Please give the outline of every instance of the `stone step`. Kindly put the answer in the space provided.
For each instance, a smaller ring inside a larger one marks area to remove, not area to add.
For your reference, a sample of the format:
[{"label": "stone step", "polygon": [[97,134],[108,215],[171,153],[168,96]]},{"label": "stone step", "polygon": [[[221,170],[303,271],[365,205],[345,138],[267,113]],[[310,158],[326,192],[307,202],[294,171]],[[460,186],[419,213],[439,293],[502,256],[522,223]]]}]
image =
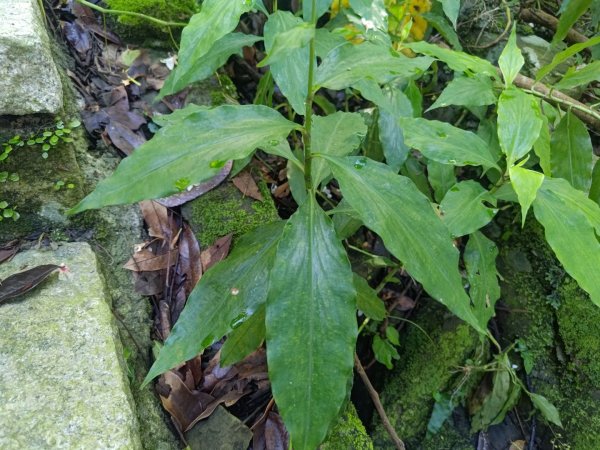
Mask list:
[{"label": "stone step", "polygon": [[62,87],[57,69],[52,57],[49,38],[46,31],[43,13],[40,9],[38,0],[0,0],[0,115],[24,115],[40,113],[57,114],[61,109],[63,100]]},{"label": "stone step", "polygon": [[123,351],[94,253],[87,243],[63,243],[55,250],[30,250],[17,254],[13,260],[0,265],[0,280],[14,273],[43,264],[65,264],[71,269],[68,277],[53,275],[27,294],[0,305],[0,448],[4,450],[52,448],[69,449],[141,449],[136,414],[123,361]]}]

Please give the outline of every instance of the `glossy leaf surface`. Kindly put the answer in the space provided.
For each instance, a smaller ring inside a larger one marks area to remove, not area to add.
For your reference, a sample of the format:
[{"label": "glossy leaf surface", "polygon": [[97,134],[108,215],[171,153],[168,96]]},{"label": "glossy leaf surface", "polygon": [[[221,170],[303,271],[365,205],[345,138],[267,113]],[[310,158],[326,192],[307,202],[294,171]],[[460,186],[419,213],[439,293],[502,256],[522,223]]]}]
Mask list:
[{"label": "glossy leaf surface", "polygon": [[441,0],[441,2],[443,7],[443,11],[450,21],[456,30],[457,21],[460,9],[460,0]]},{"label": "glossy leaf surface", "polygon": [[370,319],[379,321],[384,319],[386,317],[387,313],[384,302],[370,286],[364,278],[358,275],[354,274],[354,284],[357,294],[357,308],[363,312]]},{"label": "glossy leaf surface", "polygon": [[507,155],[508,165],[512,165],[530,151],[533,145],[537,140],[543,123],[540,110],[536,99],[516,88],[510,87],[501,94],[498,105],[498,135],[501,148],[503,152]]},{"label": "glossy leaf surface", "polygon": [[295,16],[291,12],[278,11],[271,15],[264,27],[265,46],[268,54],[278,48],[282,51],[280,59],[270,63],[270,71],[280,90],[286,97],[295,111],[301,115],[305,115],[305,106],[304,102],[307,94],[308,82],[309,50],[308,46],[299,46],[295,48],[285,49],[287,44],[297,45],[297,41],[282,40],[277,37],[295,30],[304,31],[305,22]]},{"label": "glossy leaf surface", "polygon": [[219,173],[226,161],[246,157],[258,147],[274,145],[285,140],[290,131],[298,126],[282,117],[278,112],[265,106],[249,105],[237,106],[225,105],[212,109],[200,109],[188,115],[181,113],[182,119],[170,122],[157,133],[153,139],[140,146],[133,154],[122,161],[112,176],[99,183],[94,191],[73,208],[69,213],[77,213],[87,209],[119,204],[132,203],[140,200],[164,197],[177,192],[176,181],[186,177],[192,185],[208,179]]},{"label": "glossy leaf surface", "polygon": [[265,303],[267,296],[268,282],[268,274],[273,264],[277,245],[283,229],[283,222],[276,222],[259,228],[247,234],[240,239],[227,259],[217,264],[205,273],[190,295],[178,320],[143,383],[147,383],[155,377],[177,365],[192,358],[226,334],[241,325]]},{"label": "glossy leaf surface", "polygon": [[589,47],[594,46],[600,44],[600,36],[597,36],[584,42],[575,44],[560,52],[555,55],[552,61],[548,65],[544,66],[537,72],[536,76],[536,80],[540,80],[551,72],[560,64],[565,61],[572,56]]},{"label": "glossy leaf surface", "polygon": [[570,89],[581,86],[584,86],[593,81],[600,81],[600,61],[594,61],[581,68],[577,66],[570,67],[567,71],[564,76],[559,82],[555,84],[555,89]]},{"label": "glossy leaf surface", "polygon": [[456,178],[454,166],[440,163],[436,161],[430,160],[427,164],[428,179],[430,184],[434,191],[434,200],[439,203],[444,197],[451,187],[456,184]]},{"label": "glossy leaf surface", "polygon": [[421,283],[430,295],[445,305],[456,315],[470,324],[479,331],[483,331],[485,326],[478,323],[470,307],[470,301],[463,288],[458,268],[458,252],[453,245],[447,228],[437,216],[428,200],[408,178],[396,174],[388,166],[363,157],[329,158],[335,178],[339,181],[345,199],[356,211],[366,226],[380,235],[389,251],[401,261],[408,272]]},{"label": "glossy leaf surface", "polygon": [[563,117],[551,137],[551,170],[554,177],[566,179],[574,187],[586,192],[589,190],[591,184],[593,163],[593,152],[592,143],[586,125],[571,112],[567,112]]},{"label": "glossy leaf surface", "polygon": [[496,208],[486,205],[486,203],[495,205],[496,201],[494,197],[476,181],[468,180],[455,184],[447,193],[440,204],[440,208],[442,212],[442,218],[453,237],[457,237],[472,233],[486,225],[493,219],[498,210]]},{"label": "glossy leaf surface", "polygon": [[501,294],[497,276],[496,261],[498,254],[498,250],[494,242],[485,237],[479,230],[470,235],[464,254],[464,259],[470,287],[469,293],[474,306],[474,311],[480,322],[481,323],[486,323],[494,316],[495,312],[494,307]]},{"label": "glossy leaf surface", "polygon": [[220,366],[225,367],[230,366],[240,361],[257,349],[261,345],[265,338],[265,316],[266,308],[263,303],[255,313],[244,322],[231,331],[221,349],[221,353]]},{"label": "glossy leaf surface", "polygon": [[481,75],[472,77],[455,77],[446,87],[434,103],[428,110],[430,110],[451,105],[468,106],[482,106],[496,103],[497,99],[493,89],[493,85],[491,79],[487,76]]},{"label": "glossy leaf surface", "polygon": [[494,78],[498,76],[495,68],[489,61],[472,55],[443,48],[423,41],[404,44],[409,48],[415,52],[430,56],[445,62],[453,71],[464,72],[474,74],[484,74]]},{"label": "glossy leaf surface", "polygon": [[[362,139],[366,135],[367,127],[361,115],[357,113],[348,113],[339,111],[331,115],[325,116],[313,116],[312,152],[317,153],[321,153],[333,156],[345,156],[351,153],[359,146]],[[317,187],[324,178],[331,172],[325,160],[320,159],[313,160],[312,177],[313,187]]]},{"label": "glossy leaf surface", "polygon": [[536,394],[532,393],[528,393],[529,396],[536,409],[540,411],[545,419],[554,424],[561,427],[563,426],[560,419],[559,413],[555,406],[551,403],[543,396]]},{"label": "glossy leaf surface", "polygon": [[428,158],[441,163],[462,166],[470,165],[474,166],[481,165],[486,168],[497,167],[495,159],[490,152],[486,143],[474,133],[460,129],[444,122],[419,118],[398,118],[403,131],[406,144],[417,149]]},{"label": "glossy leaf surface", "polygon": [[512,185],[521,206],[522,218],[522,226],[524,226],[528,210],[535,199],[537,192],[544,180],[544,175],[538,172],[527,169],[518,166],[514,166],[508,169]]},{"label": "glossy leaf surface", "polygon": [[354,350],[357,333],[356,312],[356,293],[353,286],[353,276],[346,253],[336,235],[332,224],[311,195],[287,222],[277,250],[277,255],[271,273],[266,315],[267,355],[273,394],[291,437],[295,449],[315,449],[325,437],[330,424],[336,417],[346,397],[349,381],[352,375]]},{"label": "glossy leaf surface", "polygon": [[241,15],[255,9],[262,3],[256,0],[223,2],[219,0],[205,0],[202,5],[201,12],[191,17],[189,24],[183,29],[179,55],[179,65],[172,71],[160,93],[160,97],[180,91],[192,82],[198,80],[197,75],[203,67],[198,66],[205,64],[204,58],[211,52],[209,59],[214,59],[216,54],[220,52],[222,48],[214,47],[219,40],[234,30],[238,23]]},{"label": "glossy leaf surface", "polygon": [[600,244],[596,233],[600,233],[600,207],[586,196],[583,192],[575,189],[566,180],[546,178],[538,191],[537,196],[533,204],[535,216],[544,227],[546,239],[564,268],[578,283],[582,288],[590,294],[592,301],[600,307],[600,272],[596,270],[590,270],[591,267],[600,267]]},{"label": "glossy leaf surface", "polygon": [[519,48],[516,43],[516,24],[514,24],[510,35],[506,45],[503,50],[499,58],[498,64],[503,74],[506,86],[511,85],[513,81],[523,66],[525,62],[520,49]]}]

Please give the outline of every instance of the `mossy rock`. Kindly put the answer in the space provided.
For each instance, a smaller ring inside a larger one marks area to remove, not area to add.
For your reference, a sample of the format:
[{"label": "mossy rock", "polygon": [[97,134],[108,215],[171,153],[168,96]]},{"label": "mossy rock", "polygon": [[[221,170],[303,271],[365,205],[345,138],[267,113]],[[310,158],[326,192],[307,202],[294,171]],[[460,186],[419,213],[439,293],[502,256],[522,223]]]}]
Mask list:
[{"label": "mossy rock", "polygon": [[214,243],[219,238],[232,233],[234,239],[250,231],[260,225],[279,219],[274,203],[265,184],[260,181],[259,186],[263,194],[264,201],[255,200],[242,194],[231,182],[227,181],[200,197],[186,204],[182,209],[183,215],[189,223],[200,244],[204,248]]},{"label": "mossy rock", "polygon": [[340,413],[340,415],[330,431],[326,440],[319,448],[321,450],[373,450],[373,443],[371,439],[368,435],[363,424],[360,419],[352,402],[348,401]]},{"label": "mossy rock", "polygon": [[[564,429],[553,426],[549,427],[538,414],[537,434],[540,448],[554,448],[576,450],[590,450],[598,447],[600,440],[600,363],[598,359],[600,352],[600,310],[565,272],[546,243],[541,226],[533,221],[523,230],[516,231],[500,248],[499,270],[505,280],[502,285],[503,299],[508,309],[515,312],[498,314],[498,320],[506,345],[518,339],[525,344],[533,361],[533,369],[530,375],[531,388],[536,392],[547,397],[558,409]],[[521,417],[527,417],[528,410],[523,410]]]},{"label": "mossy rock", "polygon": [[[451,417],[449,425],[444,426],[440,432],[433,436],[426,436],[427,426],[435,403],[433,395],[438,392],[445,393],[452,393],[459,387],[464,396],[476,386],[480,378],[476,373],[464,379],[463,374],[458,368],[471,358],[476,364],[486,360],[488,353],[487,342],[483,342],[478,334],[469,326],[453,316],[443,307],[432,300],[417,313],[413,320],[422,329],[409,325],[401,338],[400,358],[395,368],[386,381],[381,394],[381,401],[392,424],[409,449],[426,449],[430,450],[451,449],[458,450],[473,448],[468,426],[462,427]],[[376,449],[391,449],[395,448],[379,418],[375,417],[373,440]]]}]

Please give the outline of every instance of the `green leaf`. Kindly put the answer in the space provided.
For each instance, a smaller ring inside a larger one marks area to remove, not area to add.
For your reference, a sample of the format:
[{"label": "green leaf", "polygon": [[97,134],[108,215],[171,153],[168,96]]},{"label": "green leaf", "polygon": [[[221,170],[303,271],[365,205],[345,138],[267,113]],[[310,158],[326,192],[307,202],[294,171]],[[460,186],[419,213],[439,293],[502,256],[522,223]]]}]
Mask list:
[{"label": "green leaf", "polygon": [[70,214],[104,206],[131,203],[145,199],[164,197],[177,192],[176,182],[185,176],[194,184],[208,179],[217,174],[227,160],[244,158],[258,147],[272,145],[285,140],[290,131],[299,126],[283,118],[276,110],[257,105],[225,105],[216,108],[199,110],[167,125],[157,132],[153,139],[140,146],[133,154],[122,161],[112,176],[99,183],[96,189],[71,210]]},{"label": "green leaf", "polygon": [[460,0],[440,0],[442,4],[444,13],[448,18],[452,24],[455,30],[457,25],[457,21],[460,9]]},{"label": "green leaf", "polygon": [[499,209],[487,206],[484,202],[490,203],[495,206],[496,200],[488,191],[475,181],[471,180],[456,183],[447,193],[440,204],[440,208],[442,213],[442,218],[448,229],[453,237],[459,237],[476,231],[489,223],[497,213]]},{"label": "green leaf", "polygon": [[577,87],[584,86],[593,81],[600,81],[600,61],[595,61],[588,64],[583,67],[575,66],[569,68],[563,77],[554,87],[559,90],[570,89]]},{"label": "green leaf", "polygon": [[427,427],[427,431],[428,435],[437,434],[441,429],[446,420],[449,419],[456,406],[455,400],[449,395],[436,392],[434,395],[435,403]]},{"label": "green leaf", "polygon": [[405,79],[420,75],[431,65],[432,59],[428,57],[409,58],[401,54],[394,54],[386,47],[367,42],[357,45],[349,43],[335,48],[328,53],[316,71],[315,80],[315,90],[320,87],[338,90],[344,89],[366,78],[370,78],[381,84],[396,78]]},{"label": "green leaf", "polygon": [[315,449],[325,438],[330,424],[336,417],[346,398],[348,387],[353,371],[353,358],[357,335],[356,308],[356,293],[353,286],[353,276],[347,255],[336,235],[330,219],[326,216],[311,195],[287,222],[277,250],[276,260],[271,271],[266,317],[267,355],[273,395],[290,434],[295,450]]},{"label": "green leaf", "polygon": [[[271,35],[272,41],[267,50],[267,57],[258,64],[257,67],[263,67],[284,60],[289,61],[288,57],[290,52],[301,49],[306,48],[311,39],[315,37],[315,28],[306,22],[300,21],[294,26],[284,31],[277,31]],[[278,15],[289,15],[292,19],[294,16],[290,13],[278,11],[271,16],[272,18]]]},{"label": "green leaf", "polygon": [[204,274],[190,295],[184,308],[177,322],[145,379],[145,385],[155,377],[177,365],[194,357],[204,349],[241,324],[249,317],[253,315],[267,299],[268,275],[273,263],[278,242],[285,222],[276,222],[258,228],[240,238],[228,258],[214,266]]},{"label": "green leaf", "polygon": [[258,348],[264,340],[265,336],[265,305],[261,304],[253,315],[230,332],[225,343],[221,349],[221,356],[220,363],[221,367],[225,367],[230,366],[242,360]]},{"label": "green leaf", "polygon": [[398,118],[399,122],[403,130],[406,144],[417,149],[428,158],[446,164],[461,166],[469,165],[474,166],[481,165],[485,168],[498,168],[495,159],[490,152],[486,143],[474,133],[457,128],[447,123],[419,118]]},{"label": "green leaf", "polygon": [[474,306],[474,311],[481,324],[485,324],[494,316],[495,312],[494,307],[496,302],[500,297],[500,287],[498,282],[496,264],[496,259],[498,255],[498,250],[494,242],[490,240],[477,230],[476,232],[470,235],[464,254],[464,260],[467,272],[470,287],[469,293]]},{"label": "green leaf", "polygon": [[410,154],[409,154],[405,162],[400,171],[400,174],[410,179],[421,193],[427,197],[429,201],[432,201],[431,191],[425,171],[426,167],[422,161],[422,158],[418,158]]},{"label": "green leaf", "polygon": [[477,321],[470,308],[470,301],[463,288],[458,268],[458,252],[452,243],[448,230],[436,214],[427,198],[420,192],[410,180],[395,173],[388,166],[363,157],[353,157],[339,158],[325,157],[331,164],[334,175],[340,184],[345,199],[355,210],[365,224],[382,238],[388,250],[402,262],[408,273],[421,283],[429,294],[446,306],[455,314],[481,332],[485,333],[484,328]]},{"label": "green leaf", "polygon": [[340,33],[334,33],[324,28],[317,28],[315,34],[315,51],[317,56],[322,59],[334,48],[343,45],[348,43]]},{"label": "green leaf", "polygon": [[453,165],[443,164],[432,160],[428,160],[427,165],[428,179],[434,191],[434,198],[439,203],[444,197],[451,187],[456,184],[456,177]]},{"label": "green leaf", "polygon": [[534,171],[518,166],[513,166],[509,168],[510,180],[521,206],[522,226],[524,226],[528,210],[535,199],[538,191],[542,184],[545,178],[543,174],[538,172]]},{"label": "green leaf", "polygon": [[353,279],[354,284],[357,294],[357,308],[361,311],[368,317],[373,320],[380,321],[386,317],[387,313],[384,303],[378,296],[376,292],[371,288],[366,280],[357,274],[354,274]]},{"label": "green leaf", "polygon": [[[311,141],[313,152],[317,153],[321,153],[333,156],[345,156],[351,153],[359,146],[367,131],[367,128],[361,115],[357,113],[335,112],[337,113],[327,116],[313,116],[313,132]],[[312,174],[312,185],[315,189],[330,173],[330,170],[326,162],[320,158],[313,161]]]},{"label": "green leaf", "polygon": [[549,121],[546,115],[542,113],[541,117],[543,123],[538,137],[533,146],[534,152],[538,157],[540,166],[546,176],[552,176],[551,161],[551,139],[549,125]]},{"label": "green leaf", "polygon": [[406,43],[404,45],[417,53],[428,55],[444,62],[454,71],[476,74],[484,74],[497,79],[497,72],[493,65],[488,61],[465,53],[443,48],[420,40],[420,42]]},{"label": "green leaf", "polygon": [[594,167],[592,175],[592,182],[589,194],[589,198],[595,202],[600,206],[600,164],[597,159]]},{"label": "green leaf", "polygon": [[556,54],[552,60],[548,65],[544,66],[537,72],[536,77],[536,81],[538,81],[554,70],[554,68],[572,56],[586,48],[600,44],[600,36],[597,36],[582,43],[575,44],[560,52]]},{"label": "green leaf", "polygon": [[385,331],[386,333],[386,337],[389,342],[396,346],[400,345],[399,337],[399,333],[397,329],[392,326],[387,326]]},{"label": "green leaf", "polygon": [[524,64],[524,59],[520,50],[516,43],[516,22],[513,27],[507,43],[500,56],[498,63],[503,75],[506,87],[510,86]]},{"label": "green leaf", "polygon": [[543,121],[538,103],[535,98],[514,87],[510,87],[504,90],[500,97],[498,105],[498,134],[500,145],[507,157],[509,167],[529,152],[539,136]]},{"label": "green leaf", "polygon": [[600,244],[596,233],[600,233],[600,207],[586,196],[583,192],[575,189],[566,180],[546,178],[538,191],[537,196],[533,204],[535,216],[544,227],[546,239],[564,268],[579,284],[588,293],[595,304],[600,306],[600,273],[596,270],[590,270],[591,267],[600,267]]},{"label": "green leaf", "polygon": [[[282,59],[271,64],[270,69],[272,76],[294,110],[301,115],[305,114],[305,102],[308,86],[309,47],[300,44],[295,37],[293,41],[279,39],[283,34],[299,31],[306,38],[308,36],[305,22],[286,11],[278,11],[271,15],[264,27],[265,46],[268,53],[279,47],[283,53]],[[292,45],[290,49],[286,51],[285,45]],[[307,30],[314,34],[314,27]]]},{"label": "green leaf", "polygon": [[[329,9],[332,0],[316,0],[316,14],[318,19],[321,16]],[[306,22],[310,22],[312,19],[312,1],[302,1],[303,13],[303,17]]]},{"label": "green leaf", "polygon": [[404,141],[403,133],[397,121],[398,117],[413,117],[413,108],[408,98],[402,91],[395,87],[386,87],[382,92],[385,101],[377,105],[380,107],[378,119],[379,137],[386,160],[387,164],[395,170],[398,171],[405,161],[410,150]]},{"label": "green leaf", "polygon": [[372,345],[372,349],[375,357],[377,361],[386,366],[386,368],[390,370],[393,369],[393,360],[401,359],[395,347],[386,339],[382,339],[379,335],[375,335],[373,339]]},{"label": "green leaf", "polygon": [[563,178],[570,182],[572,186],[583,191],[587,192],[591,185],[593,162],[593,149],[591,140],[585,124],[571,112],[569,110],[563,117],[551,137],[551,168],[553,177]]},{"label": "green leaf", "polygon": [[453,49],[460,51],[463,49],[461,45],[457,34],[455,30],[444,16],[431,12],[426,13],[421,15],[434,29],[438,31],[443,38],[451,45]]},{"label": "green leaf", "polygon": [[497,100],[491,79],[488,76],[482,75],[471,77],[455,77],[446,87],[428,111],[441,107],[445,107],[450,105],[469,106],[479,106],[495,104]]},{"label": "green leaf", "polygon": [[559,413],[555,406],[551,403],[545,397],[538,394],[527,392],[527,393],[536,409],[538,409],[546,420],[556,425],[561,427],[563,426],[560,419]]},{"label": "green leaf", "polygon": [[569,2],[560,17],[558,24],[557,29],[552,41],[553,45],[563,40],[566,36],[568,32],[572,27],[580,16],[583,15],[592,3],[592,0],[575,0]]},{"label": "green leaf", "polygon": [[350,5],[354,12],[359,15],[363,24],[368,23],[370,27],[364,26],[368,29],[374,29],[382,31],[387,34],[388,30],[388,24],[386,6],[384,0],[350,0]]},{"label": "green leaf", "polygon": [[[222,38],[230,33],[238,25],[240,16],[256,8],[258,1],[232,1],[224,3],[220,0],[204,0],[200,13],[194,15],[182,32],[181,45],[179,56],[179,64],[170,74],[161,90],[159,97],[175,93],[181,90],[192,82],[202,78],[196,78],[206,71],[209,66],[224,57],[221,52],[226,46],[231,49],[235,40],[231,38],[227,40],[219,42]],[[230,55],[241,48],[237,47]]]}]

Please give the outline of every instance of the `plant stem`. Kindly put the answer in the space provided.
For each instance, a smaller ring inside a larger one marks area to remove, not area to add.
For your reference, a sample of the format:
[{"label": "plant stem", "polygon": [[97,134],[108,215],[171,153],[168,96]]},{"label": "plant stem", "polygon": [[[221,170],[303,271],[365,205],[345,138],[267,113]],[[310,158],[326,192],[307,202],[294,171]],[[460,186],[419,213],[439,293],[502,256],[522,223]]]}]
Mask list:
[{"label": "plant stem", "polygon": [[377,392],[371,383],[363,367],[357,354],[354,354],[355,367],[365,386],[383,423],[386,430],[392,439],[395,445],[398,450],[405,450],[405,446],[402,440],[400,439],[390,421],[384,409]]},{"label": "plant stem", "polygon": [[[312,167],[312,149],[311,142],[312,120],[312,106],[314,98],[313,85],[315,58],[315,38],[314,35],[309,44],[309,61],[307,95],[305,103],[305,121],[303,133],[304,153],[304,176],[306,189],[310,191],[312,188],[312,179],[311,175]],[[316,28],[317,17],[316,0],[311,0],[312,7],[311,14],[311,25]]]},{"label": "plant stem", "polygon": [[104,14],[128,15],[129,16],[141,18],[148,21],[153,22],[159,25],[169,27],[183,27],[187,26],[187,23],[177,22],[172,22],[164,21],[160,19],[140,13],[128,11],[108,9],[104,8],[85,0],[74,0],[79,3]]}]

